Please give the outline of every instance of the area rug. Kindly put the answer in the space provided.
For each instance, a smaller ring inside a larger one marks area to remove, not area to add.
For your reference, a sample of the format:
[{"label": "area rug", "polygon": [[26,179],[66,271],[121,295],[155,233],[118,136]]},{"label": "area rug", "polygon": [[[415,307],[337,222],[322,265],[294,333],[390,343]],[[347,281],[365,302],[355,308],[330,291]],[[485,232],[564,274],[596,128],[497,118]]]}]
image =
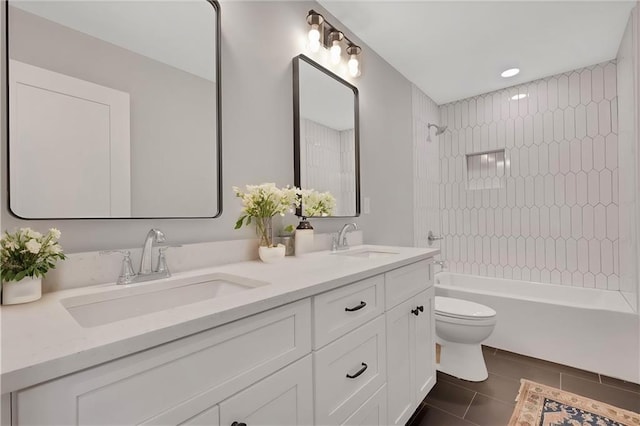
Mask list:
[{"label": "area rug", "polygon": [[563,425],[574,426],[640,426],[640,414],[629,411],[607,404],[548,386],[522,379],[516,406],[508,426],[558,426]]}]

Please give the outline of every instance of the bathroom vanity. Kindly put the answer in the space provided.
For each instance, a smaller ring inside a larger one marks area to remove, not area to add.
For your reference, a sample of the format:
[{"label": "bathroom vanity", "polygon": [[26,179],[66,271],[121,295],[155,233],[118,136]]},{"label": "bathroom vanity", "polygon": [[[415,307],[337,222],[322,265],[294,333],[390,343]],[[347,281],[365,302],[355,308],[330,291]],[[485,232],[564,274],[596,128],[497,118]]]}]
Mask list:
[{"label": "bathroom vanity", "polygon": [[[404,425],[435,382],[432,257],[440,251],[416,248],[361,246],[340,253],[318,252],[268,265],[252,261],[175,274],[172,278],[125,286],[100,285],[45,294],[42,300],[30,305],[2,307],[2,394],[10,394],[11,425],[74,424],[304,425],[334,425],[353,424]],[[199,302],[180,302],[195,296]]]}]

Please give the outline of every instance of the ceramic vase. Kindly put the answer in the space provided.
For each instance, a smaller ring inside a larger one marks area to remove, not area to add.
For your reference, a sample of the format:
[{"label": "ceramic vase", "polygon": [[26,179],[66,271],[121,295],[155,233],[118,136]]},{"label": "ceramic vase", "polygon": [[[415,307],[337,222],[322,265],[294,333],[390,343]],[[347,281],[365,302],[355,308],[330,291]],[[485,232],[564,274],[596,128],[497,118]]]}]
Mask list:
[{"label": "ceramic vase", "polygon": [[26,303],[40,299],[42,294],[41,287],[42,289],[42,279],[40,278],[26,277],[19,281],[2,282],[2,304],[6,305]]},{"label": "ceramic vase", "polygon": [[271,247],[263,246],[259,246],[259,258],[265,263],[274,263],[278,262],[284,258],[286,253],[286,247],[280,243],[279,245]]}]

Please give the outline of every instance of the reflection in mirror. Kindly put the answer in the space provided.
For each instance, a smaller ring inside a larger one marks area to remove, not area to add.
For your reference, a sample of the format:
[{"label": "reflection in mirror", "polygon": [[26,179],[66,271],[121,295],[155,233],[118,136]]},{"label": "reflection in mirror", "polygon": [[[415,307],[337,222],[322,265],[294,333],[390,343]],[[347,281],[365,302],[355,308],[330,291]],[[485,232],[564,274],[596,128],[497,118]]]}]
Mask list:
[{"label": "reflection in mirror", "polygon": [[10,0],[7,5],[9,111],[9,187],[11,212],[22,218],[99,218],[216,217],[221,209],[220,183],[219,76],[219,7],[217,2],[206,0],[166,1],[28,1]]},{"label": "reflection in mirror", "polygon": [[[303,188],[314,189],[322,192],[329,191],[336,199],[336,207],[332,216],[358,216],[360,212],[359,191],[359,146],[358,89],[301,54],[293,60],[294,76],[294,123],[295,185]],[[301,216],[307,216],[302,205]]]}]

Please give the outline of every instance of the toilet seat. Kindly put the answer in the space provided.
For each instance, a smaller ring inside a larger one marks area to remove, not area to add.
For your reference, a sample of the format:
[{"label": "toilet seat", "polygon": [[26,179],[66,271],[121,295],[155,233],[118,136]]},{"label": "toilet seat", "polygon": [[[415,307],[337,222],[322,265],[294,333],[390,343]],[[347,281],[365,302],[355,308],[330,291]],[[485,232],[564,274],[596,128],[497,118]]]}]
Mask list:
[{"label": "toilet seat", "polygon": [[435,296],[435,316],[471,321],[480,321],[485,322],[482,320],[494,319],[496,315],[496,311],[484,305],[465,300],[440,296]]}]

